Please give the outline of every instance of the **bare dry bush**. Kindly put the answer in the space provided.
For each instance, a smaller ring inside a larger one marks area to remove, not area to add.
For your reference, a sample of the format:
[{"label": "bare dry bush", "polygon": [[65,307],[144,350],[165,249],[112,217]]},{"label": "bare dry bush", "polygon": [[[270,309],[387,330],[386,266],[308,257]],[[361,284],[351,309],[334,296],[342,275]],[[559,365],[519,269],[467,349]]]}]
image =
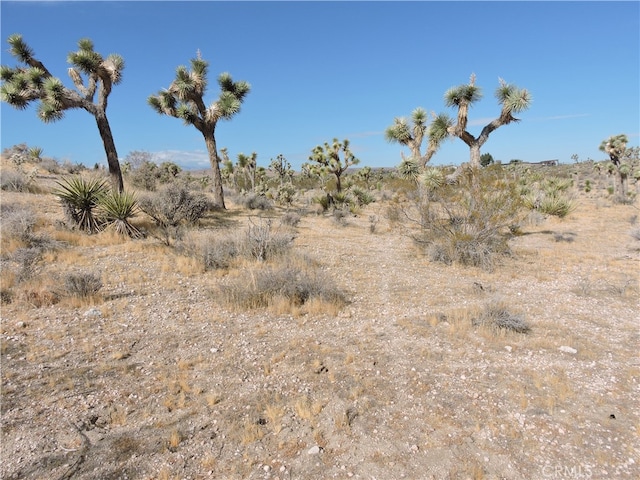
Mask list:
[{"label": "bare dry bush", "polygon": [[343,305],[346,301],[345,297],[332,280],[320,270],[289,261],[280,265],[266,265],[244,270],[235,278],[219,286],[220,298],[227,304],[237,308],[246,309],[265,308],[276,302],[288,301],[292,307],[299,307],[313,300],[320,300],[327,303]]},{"label": "bare dry bush", "polygon": [[493,299],[481,311],[478,316],[475,317],[472,322],[474,326],[487,326],[496,330],[503,330],[512,331],[518,333],[529,333],[531,329],[530,325],[521,314],[513,313],[506,302],[502,300],[497,300]]},{"label": "bare dry bush", "polygon": [[[459,184],[445,184],[433,189],[423,190],[416,198],[416,210],[420,218],[413,220],[420,225],[420,233],[414,236],[414,240],[425,247],[426,252],[432,260],[447,264],[458,263],[463,265],[474,266],[490,271],[495,269],[497,258],[511,253],[507,241],[518,228],[522,215],[522,204],[514,182],[510,181],[497,170],[489,171],[480,170],[461,177]],[[411,214],[406,215],[411,220]]]}]

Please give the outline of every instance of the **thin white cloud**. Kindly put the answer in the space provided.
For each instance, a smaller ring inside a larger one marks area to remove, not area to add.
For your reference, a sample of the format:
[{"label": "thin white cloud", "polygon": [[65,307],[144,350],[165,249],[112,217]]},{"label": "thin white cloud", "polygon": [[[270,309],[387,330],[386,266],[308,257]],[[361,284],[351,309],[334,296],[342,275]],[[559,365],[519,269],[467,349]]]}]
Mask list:
[{"label": "thin white cloud", "polygon": [[542,121],[557,120],[561,120],[577,118],[581,118],[590,116],[591,115],[586,113],[583,113],[579,114],[573,114],[557,115],[545,117],[540,117],[532,119],[530,120],[535,121]]},{"label": "thin white cloud", "polygon": [[168,162],[172,162],[187,170],[192,169],[198,169],[209,168],[210,166],[209,158],[207,153],[203,151],[190,151],[166,150],[165,151],[151,152],[153,161],[157,163]]},{"label": "thin white cloud", "polygon": [[496,118],[490,117],[485,117],[483,118],[474,119],[469,121],[468,122],[468,126],[485,126],[494,120]]}]

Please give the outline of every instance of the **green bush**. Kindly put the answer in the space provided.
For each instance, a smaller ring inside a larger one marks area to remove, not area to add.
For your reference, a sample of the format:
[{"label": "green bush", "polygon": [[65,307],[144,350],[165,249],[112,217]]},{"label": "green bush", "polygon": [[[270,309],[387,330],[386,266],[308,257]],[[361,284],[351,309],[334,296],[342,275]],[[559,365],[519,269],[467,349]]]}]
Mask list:
[{"label": "green bush", "polygon": [[484,170],[475,170],[472,174],[462,175],[457,185],[445,184],[428,192],[421,192],[416,198],[421,232],[413,238],[425,247],[432,260],[448,264],[457,263],[493,270],[497,257],[511,253],[507,242],[515,225],[520,223],[522,215],[522,202],[515,183],[497,173]]},{"label": "green bush", "polygon": [[62,204],[67,218],[71,220],[75,226],[88,233],[94,233],[100,230],[102,226],[100,220],[96,214],[96,210],[101,200],[109,190],[105,181],[97,178],[87,180],[78,176],[68,178],[64,178],[57,183],[58,187],[53,193],[60,198]]},{"label": "green bush", "polygon": [[116,233],[133,238],[141,238],[143,235],[137,228],[130,223],[131,219],[136,215],[138,208],[137,200],[134,194],[129,192],[118,192],[112,191],[100,200],[99,209],[106,226],[114,229]]}]

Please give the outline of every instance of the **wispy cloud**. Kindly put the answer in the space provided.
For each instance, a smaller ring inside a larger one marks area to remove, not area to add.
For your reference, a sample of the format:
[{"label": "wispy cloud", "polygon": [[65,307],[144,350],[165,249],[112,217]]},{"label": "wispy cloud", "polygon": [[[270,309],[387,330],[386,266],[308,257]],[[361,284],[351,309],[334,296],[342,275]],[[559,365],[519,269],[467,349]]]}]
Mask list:
[{"label": "wispy cloud", "polygon": [[485,118],[481,118],[473,119],[468,121],[468,126],[484,126],[488,124],[494,120],[494,118],[492,117],[483,117]]},{"label": "wispy cloud", "polygon": [[207,153],[203,151],[190,151],[166,150],[165,151],[151,152],[153,157],[153,161],[157,163],[168,162],[172,162],[178,165],[184,169],[201,169],[210,167],[209,159]]},{"label": "wispy cloud", "polygon": [[581,118],[590,116],[590,114],[586,113],[581,113],[579,114],[573,114],[557,115],[545,117],[540,117],[532,119],[530,120],[533,121],[544,121],[561,120],[577,118]]}]

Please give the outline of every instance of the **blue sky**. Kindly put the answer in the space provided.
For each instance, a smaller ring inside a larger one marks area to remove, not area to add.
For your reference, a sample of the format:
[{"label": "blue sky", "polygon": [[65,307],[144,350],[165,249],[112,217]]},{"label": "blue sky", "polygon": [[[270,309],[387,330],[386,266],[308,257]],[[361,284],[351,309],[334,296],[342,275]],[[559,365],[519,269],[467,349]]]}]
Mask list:
[{"label": "blue sky", "polygon": [[[258,152],[258,165],[266,166],[280,153],[297,168],[309,157],[314,146],[336,138],[349,140],[361,166],[390,167],[399,164],[402,147],[385,142],[384,131],[399,116],[408,116],[415,107],[456,115],[442,103],[447,88],[465,83],[474,72],[485,97],[471,109],[469,130],[474,136],[500,112],[493,94],[500,77],[532,92],[532,107],[518,116],[523,121],[496,129],[481,150],[504,162],[514,159],[529,161],[556,159],[569,164],[574,153],[582,160],[605,158],[597,147],[608,135],[627,133],[632,147],[640,143],[640,2],[162,2],[140,1],[115,2],[1,1],[1,64],[15,66],[6,41],[9,34],[20,33],[50,71],[70,87],[66,59],[81,38],[90,37],[100,54],[120,53],[126,62],[122,83],[112,91],[107,112],[120,158],[137,149],[152,152],[158,160],[170,160],[191,168],[208,167],[203,138],[195,128],[184,126],[180,120],[155,113],[146,103],[147,97],[170,85],[178,65],[187,65],[198,49],[211,66],[207,104],[218,98],[216,75],[227,70],[235,80],[246,80],[253,86],[239,114],[230,121],[220,121],[216,130],[218,148],[227,147],[233,159],[240,153]],[[43,147],[45,156],[87,164],[106,163],[104,151],[93,117],[83,110],[67,111],[64,119],[50,125],[38,121],[34,106],[22,112],[1,103],[1,148],[20,143]],[[432,160],[432,164],[458,164],[469,159],[469,151],[459,138],[446,142]]]}]

